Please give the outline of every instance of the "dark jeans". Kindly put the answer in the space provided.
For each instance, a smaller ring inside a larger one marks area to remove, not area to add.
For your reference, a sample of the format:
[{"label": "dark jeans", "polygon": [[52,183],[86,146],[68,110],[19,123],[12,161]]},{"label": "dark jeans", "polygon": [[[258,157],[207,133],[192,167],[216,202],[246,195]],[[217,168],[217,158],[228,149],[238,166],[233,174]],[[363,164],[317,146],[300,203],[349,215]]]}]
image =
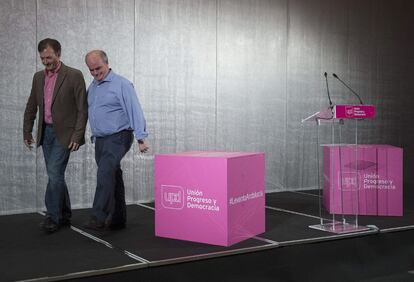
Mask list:
[{"label": "dark jeans", "polygon": [[55,223],[59,224],[62,219],[70,219],[71,215],[71,206],[67,186],[65,182],[65,172],[68,162],[70,154],[69,150],[60,144],[56,137],[55,132],[52,126],[45,126],[43,134],[43,139],[42,148],[48,176],[48,182],[45,197],[45,203],[47,210],[47,214]]},{"label": "dark jeans", "polygon": [[126,213],[125,190],[120,162],[125,155],[130,149],[133,142],[133,136],[132,131],[125,130],[109,136],[96,138],[95,149],[95,159],[98,167],[97,176],[97,185],[93,204],[92,215],[100,222],[108,225],[113,224],[122,224],[126,223]]}]

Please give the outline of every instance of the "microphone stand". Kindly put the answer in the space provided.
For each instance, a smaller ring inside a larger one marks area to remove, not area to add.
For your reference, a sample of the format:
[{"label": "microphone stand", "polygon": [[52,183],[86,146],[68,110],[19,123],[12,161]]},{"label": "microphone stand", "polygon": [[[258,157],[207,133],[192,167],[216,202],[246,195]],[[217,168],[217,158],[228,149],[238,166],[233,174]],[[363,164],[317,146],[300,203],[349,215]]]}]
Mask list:
[{"label": "microphone stand", "polygon": [[333,77],[337,79],[348,89],[357,97],[361,105],[363,105],[364,104],[362,100],[358,94],[352,89],[343,81],[334,73],[333,74],[332,73]]},{"label": "microphone stand", "polygon": [[330,95],[328,81],[327,76],[327,72],[324,73],[326,84],[327,94],[328,96],[330,108],[331,110],[333,109],[333,105]]}]

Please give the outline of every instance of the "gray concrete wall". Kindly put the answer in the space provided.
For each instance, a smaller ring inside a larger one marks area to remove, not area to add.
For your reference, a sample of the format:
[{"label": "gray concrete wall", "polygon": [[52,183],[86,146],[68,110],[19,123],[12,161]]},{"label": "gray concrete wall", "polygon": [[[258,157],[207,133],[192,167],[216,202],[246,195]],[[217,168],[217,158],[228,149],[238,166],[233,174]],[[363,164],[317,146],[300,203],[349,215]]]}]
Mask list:
[{"label": "gray concrete wall", "polygon": [[[335,72],[361,95],[365,102],[377,106],[378,114],[375,120],[361,123],[359,127],[359,141],[367,143],[385,143],[404,147],[406,184],[412,183],[414,133],[410,130],[413,117],[414,95],[414,22],[412,18],[414,4],[408,0],[389,1],[383,0],[358,1],[338,0],[134,0],[74,0],[70,1],[48,0],[1,0],[0,5],[0,60],[2,66],[0,80],[0,141],[0,214],[41,210],[47,180],[41,148],[30,153],[22,143],[22,116],[29,92],[33,73],[42,68],[37,52],[37,42],[46,37],[57,38],[62,44],[62,60],[68,65],[81,69],[89,85],[91,78],[84,63],[84,56],[88,50],[99,48],[107,52],[113,70],[134,82],[147,118],[151,153],[141,156],[135,145],[122,162],[128,202],[147,201],[153,198],[153,154],[197,150],[264,151],[266,155],[266,190],[272,191],[314,188],[317,184],[315,160],[315,131],[313,127],[300,125],[301,118],[328,105],[323,72]],[[96,170],[93,145],[89,142],[71,157],[67,171],[67,179],[73,208],[91,206],[96,182]],[[330,76],[331,95],[334,103],[357,103],[356,98]]]}]

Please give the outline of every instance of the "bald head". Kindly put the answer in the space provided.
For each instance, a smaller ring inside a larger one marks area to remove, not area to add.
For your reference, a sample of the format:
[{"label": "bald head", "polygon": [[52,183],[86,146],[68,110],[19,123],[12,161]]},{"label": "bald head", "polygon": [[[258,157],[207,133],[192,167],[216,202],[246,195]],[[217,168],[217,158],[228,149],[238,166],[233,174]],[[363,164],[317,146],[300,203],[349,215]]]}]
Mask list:
[{"label": "bald head", "polygon": [[87,59],[88,57],[94,55],[92,56],[97,56],[101,58],[102,59],[104,63],[108,64],[108,58],[106,53],[102,50],[93,50],[89,52],[88,52],[85,57],[85,61],[87,64]]},{"label": "bald head", "polygon": [[88,52],[86,56],[85,57],[85,62],[87,65],[91,74],[94,78],[94,79],[98,81],[102,81],[107,75],[109,71],[108,58],[105,52],[101,50],[95,50]]}]

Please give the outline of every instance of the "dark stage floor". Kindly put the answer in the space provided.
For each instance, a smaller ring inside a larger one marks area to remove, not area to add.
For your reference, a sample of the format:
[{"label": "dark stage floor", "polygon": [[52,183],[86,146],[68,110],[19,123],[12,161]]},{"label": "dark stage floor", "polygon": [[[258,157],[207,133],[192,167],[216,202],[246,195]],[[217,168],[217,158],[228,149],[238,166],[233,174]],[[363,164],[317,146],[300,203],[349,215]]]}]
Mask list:
[{"label": "dark stage floor", "polygon": [[[404,196],[404,217],[385,217],[359,216],[359,224],[371,227],[367,231],[340,235],[316,230],[307,227],[319,223],[318,198],[314,191],[270,193],[266,195],[266,232],[256,237],[228,247],[222,247],[155,237],[154,232],[154,212],[152,203],[128,206],[128,227],[120,231],[93,232],[85,229],[81,226],[88,218],[89,210],[75,210],[72,219],[72,227],[63,229],[56,233],[49,235],[42,233],[37,226],[44,216],[40,214],[28,214],[1,216],[0,221],[2,228],[0,244],[0,281],[30,280],[35,281],[51,281],[69,279],[73,280],[82,279],[97,281],[205,281],[209,280],[226,281],[342,281],[414,281],[414,253],[414,206],[413,197],[406,192]],[[203,271],[209,272],[209,276],[200,276]],[[226,276],[225,270],[233,272]]]}]

